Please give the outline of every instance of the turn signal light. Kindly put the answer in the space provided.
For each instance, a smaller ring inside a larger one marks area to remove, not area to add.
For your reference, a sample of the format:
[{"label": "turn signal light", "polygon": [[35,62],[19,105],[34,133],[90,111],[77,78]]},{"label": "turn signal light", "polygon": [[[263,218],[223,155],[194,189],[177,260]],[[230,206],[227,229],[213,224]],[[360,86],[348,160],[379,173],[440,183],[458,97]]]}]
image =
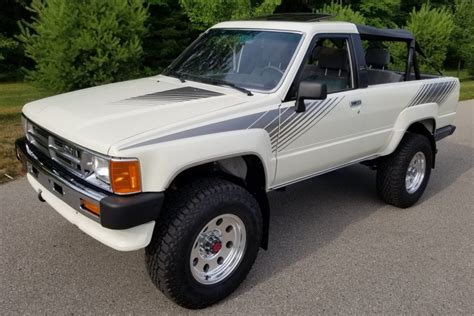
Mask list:
[{"label": "turn signal light", "polygon": [[138,160],[110,160],[110,179],[112,188],[114,193],[121,194],[130,194],[137,193],[141,191],[141,186],[140,165]]},{"label": "turn signal light", "polygon": [[93,203],[87,200],[81,198],[80,200],[82,208],[98,216],[100,216],[100,209],[99,205]]}]

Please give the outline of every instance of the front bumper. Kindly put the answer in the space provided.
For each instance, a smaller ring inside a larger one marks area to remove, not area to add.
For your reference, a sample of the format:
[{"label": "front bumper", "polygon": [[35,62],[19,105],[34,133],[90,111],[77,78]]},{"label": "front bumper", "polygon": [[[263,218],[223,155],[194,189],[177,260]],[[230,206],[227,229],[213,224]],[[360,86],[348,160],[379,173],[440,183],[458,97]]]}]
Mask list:
[{"label": "front bumper", "polygon": [[[136,250],[147,246],[150,242],[156,220],[159,215],[164,199],[164,193],[142,193],[130,196],[118,196],[94,187],[73,175],[27,143],[25,138],[16,140],[16,150],[18,159],[23,163],[26,169],[28,181],[39,195],[60,214],[87,234],[110,247],[123,251]],[[98,216],[83,208],[81,200],[86,200],[100,206],[100,215]]]}]

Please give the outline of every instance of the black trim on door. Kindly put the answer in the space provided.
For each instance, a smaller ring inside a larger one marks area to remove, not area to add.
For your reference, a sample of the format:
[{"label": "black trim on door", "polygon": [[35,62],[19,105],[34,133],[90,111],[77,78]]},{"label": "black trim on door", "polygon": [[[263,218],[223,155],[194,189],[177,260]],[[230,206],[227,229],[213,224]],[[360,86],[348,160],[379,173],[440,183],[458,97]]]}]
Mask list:
[{"label": "black trim on door", "polygon": [[361,39],[359,34],[351,34],[351,38],[354,52],[353,55],[355,57],[353,61],[353,65],[355,66],[356,70],[354,78],[356,78],[358,88],[366,88],[368,85],[368,75],[364,49],[363,48]]},{"label": "black trim on door", "polygon": [[[364,81],[359,78],[359,73],[358,68],[361,65],[365,65],[365,59],[362,54],[362,60],[361,62],[359,45],[361,49],[360,38],[357,34],[341,33],[336,34],[332,33],[319,33],[314,36],[309,47],[306,52],[303,60],[299,67],[298,71],[293,82],[288,91],[283,102],[296,101],[296,93],[298,85],[301,80],[303,69],[310,55],[314,49],[319,39],[346,39],[348,43],[351,57],[351,71],[353,75],[354,81],[354,85],[351,89],[343,90],[348,91],[356,89],[360,87],[360,83]],[[358,41],[357,51],[355,48],[354,42],[357,42],[357,38],[354,38],[354,35],[358,37]],[[368,81],[365,77],[365,83]],[[366,83],[365,85],[361,87],[367,87]]]}]

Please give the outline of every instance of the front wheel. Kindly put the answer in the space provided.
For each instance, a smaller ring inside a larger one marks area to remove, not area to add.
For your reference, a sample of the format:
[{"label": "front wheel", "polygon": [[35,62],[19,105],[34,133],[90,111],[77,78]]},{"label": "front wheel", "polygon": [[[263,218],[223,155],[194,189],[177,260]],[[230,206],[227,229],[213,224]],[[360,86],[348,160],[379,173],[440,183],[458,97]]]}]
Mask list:
[{"label": "front wheel", "polygon": [[187,308],[204,308],[224,298],[233,292],[245,278],[256,258],[260,245],[262,230],[262,220],[259,207],[254,197],[242,187],[222,179],[201,179],[187,185],[175,192],[170,193],[152,240],[145,253],[148,272],[155,285],[167,296],[180,305]]},{"label": "front wheel", "polygon": [[427,185],[430,176],[433,158],[433,151],[430,142],[427,137],[417,134],[407,133],[393,154],[383,159],[378,167],[377,178],[377,191],[380,198],[387,203],[402,208],[406,208],[411,206],[417,202],[423,193]]}]

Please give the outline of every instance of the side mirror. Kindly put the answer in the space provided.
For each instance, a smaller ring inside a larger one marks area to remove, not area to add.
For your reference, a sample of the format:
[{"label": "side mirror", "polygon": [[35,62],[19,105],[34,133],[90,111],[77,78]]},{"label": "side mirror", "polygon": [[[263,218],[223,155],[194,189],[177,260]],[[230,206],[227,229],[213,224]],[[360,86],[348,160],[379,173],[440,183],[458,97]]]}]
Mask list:
[{"label": "side mirror", "polygon": [[306,99],[315,100],[322,100],[327,98],[327,88],[326,84],[319,83],[312,81],[301,81],[298,88],[298,91],[295,111],[298,113],[306,111],[305,101]]}]

